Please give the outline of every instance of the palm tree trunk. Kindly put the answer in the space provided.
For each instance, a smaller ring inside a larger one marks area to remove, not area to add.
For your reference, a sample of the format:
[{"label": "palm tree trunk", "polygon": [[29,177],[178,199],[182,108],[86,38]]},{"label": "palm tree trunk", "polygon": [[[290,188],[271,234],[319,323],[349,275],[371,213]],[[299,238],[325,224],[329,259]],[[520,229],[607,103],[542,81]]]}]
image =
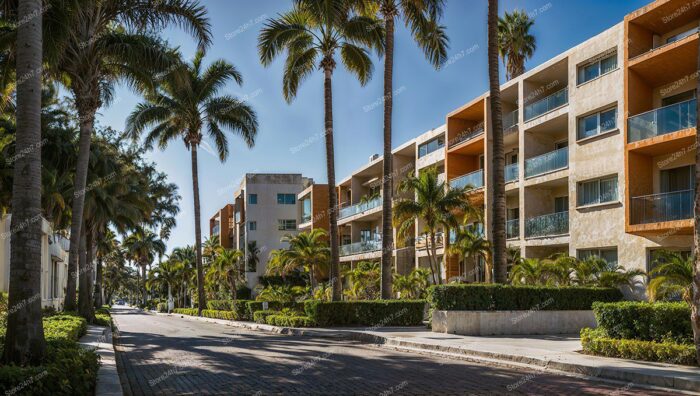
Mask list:
[{"label": "palm tree trunk", "polygon": [[385,18],[386,38],[384,73],[384,133],[383,138],[384,142],[383,153],[383,179],[382,183],[383,195],[382,224],[382,247],[381,280],[380,286],[382,299],[390,299],[392,295],[392,275],[393,243],[392,211],[393,179],[392,136],[393,94],[393,62],[394,40],[394,16]]},{"label": "palm tree trunk", "polygon": [[[103,304],[103,289],[102,285],[103,279],[103,273],[102,269],[103,259],[101,253],[97,258],[96,268],[95,295],[95,308],[101,308]],[[98,237],[99,239],[101,236],[101,232]]]},{"label": "palm tree trunk", "polygon": [[168,295],[167,308],[167,312],[170,313],[170,302],[172,299],[171,285],[172,284],[168,283]]},{"label": "palm tree trunk", "polygon": [[42,231],[41,210],[41,132],[42,38],[42,0],[27,0],[18,2],[18,20],[27,22],[18,25],[17,40],[17,60],[16,75],[27,79],[16,87],[17,114],[16,153],[25,153],[16,159],[13,172],[12,209],[10,245],[10,273],[7,330],[5,338],[3,362],[20,364],[39,364],[44,355],[45,347],[41,310]]},{"label": "palm tree trunk", "polygon": [[78,308],[78,313],[90,323],[92,322],[93,316],[92,308],[93,306],[92,281],[92,271],[90,267],[92,264],[92,255],[90,251],[92,247],[92,236],[87,226],[83,225],[83,230],[80,241],[79,250],[79,285]]},{"label": "palm tree trunk", "polygon": [[329,194],[329,218],[330,228],[329,232],[330,240],[331,261],[330,266],[330,276],[332,284],[332,301],[340,301],[341,297],[341,289],[342,285],[339,278],[339,257],[337,217],[338,203],[335,178],[334,159],[333,122],[332,93],[332,68],[328,66],[324,68],[324,107],[325,129],[326,157],[327,174]]},{"label": "palm tree trunk", "polygon": [[[700,224],[700,167],[696,164],[700,164],[700,149],[697,145],[700,141],[700,128],[696,128],[696,151],[695,155],[696,161],[695,187],[694,218],[694,258],[691,315],[691,320],[696,350],[696,360],[700,365],[700,229],[698,228]],[[696,88],[696,97],[700,92],[700,80]],[[700,114],[700,103],[696,108],[697,114]],[[700,62],[700,51],[698,57],[698,62]]]},{"label": "palm tree trunk", "polygon": [[190,148],[191,152],[191,161],[194,203],[195,219],[195,237],[196,265],[198,286],[198,316],[202,316],[202,311],[206,305],[206,298],[204,290],[204,280],[202,259],[201,244],[200,203],[199,195],[198,176],[197,144],[191,144]]},{"label": "palm tree trunk", "polygon": [[433,232],[430,232],[429,235],[430,236],[430,240],[426,245],[426,251],[431,272],[433,283],[433,284],[437,285],[438,283],[438,278],[436,277],[436,273],[434,267],[435,256],[435,252],[432,247],[433,246],[427,246],[432,243],[433,237],[432,239]]},{"label": "palm tree trunk", "polygon": [[489,0],[488,5],[488,56],[491,112],[490,110],[493,145],[492,176],[493,188],[492,217],[492,233],[494,252],[495,279],[497,283],[507,283],[506,239],[505,230],[505,188],[504,173],[505,159],[503,141],[502,115],[500,95],[499,63],[498,52],[498,0]]},{"label": "palm tree trunk", "polygon": [[[433,258],[435,262],[435,266],[436,268],[434,272],[436,277],[436,284],[442,284],[441,271],[441,267],[439,262],[437,259],[436,235],[434,231],[430,231],[430,249],[432,252]],[[444,259],[445,254],[443,254]]]},{"label": "palm tree trunk", "polygon": [[141,267],[142,289],[141,288],[142,294],[142,303],[145,307],[147,300],[146,279],[146,265],[142,263]]}]

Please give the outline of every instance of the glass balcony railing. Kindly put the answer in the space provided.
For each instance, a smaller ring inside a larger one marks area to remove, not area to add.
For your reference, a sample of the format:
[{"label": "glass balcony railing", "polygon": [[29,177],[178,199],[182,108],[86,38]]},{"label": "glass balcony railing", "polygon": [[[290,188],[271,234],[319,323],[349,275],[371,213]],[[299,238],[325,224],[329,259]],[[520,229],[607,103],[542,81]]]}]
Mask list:
[{"label": "glass balcony railing", "polygon": [[506,183],[518,180],[519,176],[518,163],[513,163],[515,164],[510,164],[505,166],[504,174],[505,180]]},{"label": "glass balcony railing", "polygon": [[503,124],[503,130],[506,131],[511,128],[517,125],[518,123],[518,111],[517,109],[503,116],[502,120]]},{"label": "glass balcony railing", "polygon": [[[430,237],[427,233],[419,236],[415,240],[415,245],[416,249],[421,250],[427,249],[427,248],[431,247]],[[437,232],[435,236],[435,242],[436,248],[442,248],[444,245],[444,232]]]},{"label": "glass balcony railing", "polygon": [[696,98],[691,100],[667,106],[628,118],[628,143],[631,143],[649,138],[674,132],[688,128],[695,127],[697,123]]},{"label": "glass balcony railing", "polygon": [[568,167],[568,148],[566,147],[535,157],[525,160],[525,177],[531,177],[543,174]]},{"label": "glass balcony railing", "polygon": [[549,95],[545,98],[538,101],[525,107],[525,122],[529,121],[551,111],[568,103],[568,87]]},{"label": "glass balcony railing", "polygon": [[455,178],[450,181],[450,187],[455,188],[463,188],[468,186],[472,189],[480,188],[484,186],[484,173],[483,168],[474,172]]},{"label": "glass balcony railing", "polygon": [[520,232],[519,226],[520,222],[519,219],[514,219],[506,221],[506,235],[507,239],[514,239],[519,238]]},{"label": "glass balcony railing", "polygon": [[367,202],[355,204],[344,208],[340,209],[338,218],[341,219],[355,215],[378,207],[382,206],[382,197],[377,197]]},{"label": "glass balcony railing", "polygon": [[567,234],[569,231],[569,216],[568,211],[564,211],[531,218],[526,220],[525,227],[525,237],[538,237]]},{"label": "glass balcony railing", "polygon": [[483,123],[482,123],[472,128],[463,131],[458,133],[457,136],[449,141],[448,147],[453,147],[463,142],[467,141],[480,135],[484,134],[484,127]]},{"label": "glass balcony railing", "polygon": [[340,246],[339,253],[340,256],[346,256],[377,251],[380,251],[382,248],[382,243],[381,238],[377,240],[373,240],[354,243],[349,244]]},{"label": "glass balcony railing", "polygon": [[630,198],[630,224],[645,224],[689,219],[693,218],[693,190],[687,190],[636,197]]}]

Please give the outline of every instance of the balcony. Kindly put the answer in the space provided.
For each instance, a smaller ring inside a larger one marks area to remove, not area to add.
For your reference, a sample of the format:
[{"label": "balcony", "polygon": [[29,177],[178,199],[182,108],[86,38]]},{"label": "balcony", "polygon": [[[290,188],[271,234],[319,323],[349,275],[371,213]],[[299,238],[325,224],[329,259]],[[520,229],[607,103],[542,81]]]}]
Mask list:
[{"label": "balcony", "polygon": [[697,113],[696,109],[697,103],[697,99],[692,99],[687,101],[663,107],[629,118],[628,123],[628,143],[631,143],[650,138],[678,131],[696,126]]},{"label": "balcony", "polygon": [[568,103],[568,87],[549,95],[545,98],[525,107],[525,121],[527,122],[565,105]]},{"label": "balcony", "polygon": [[519,238],[520,232],[519,226],[520,222],[519,219],[514,219],[506,221],[506,238],[509,239],[515,239]]},{"label": "balcony", "polygon": [[515,163],[514,164],[510,164],[505,166],[504,173],[505,181],[506,183],[516,181],[519,179],[519,174],[518,165],[519,164]]},{"label": "balcony", "polygon": [[517,109],[503,116],[502,120],[503,126],[503,131],[507,131],[518,124],[518,111]]},{"label": "balcony", "polygon": [[485,170],[481,169],[470,173],[453,179],[449,183],[451,188],[457,188],[455,189],[463,188],[468,186],[470,190],[471,189],[483,188],[484,184],[484,171]]},{"label": "balcony", "polygon": [[484,127],[483,123],[472,129],[468,129],[458,133],[454,138],[450,140],[448,147],[449,148],[455,147],[463,142],[470,140],[476,137],[484,134]]},{"label": "balcony", "polygon": [[382,247],[382,243],[381,238],[377,240],[373,240],[354,243],[346,245],[341,245],[339,250],[339,254],[341,257],[370,252],[381,251]]},{"label": "balcony", "polygon": [[382,206],[382,198],[381,196],[365,202],[353,205],[340,209],[338,218],[341,219],[356,215],[369,210]]},{"label": "balcony", "polygon": [[531,218],[526,220],[525,227],[525,235],[527,238],[536,237],[541,237],[559,235],[568,234],[569,230],[569,215],[568,211],[564,211]]},{"label": "balcony", "polygon": [[[415,240],[415,248],[418,250],[425,250],[431,246],[430,239],[429,235],[425,234],[424,235],[418,236]],[[437,249],[444,247],[444,232],[437,232],[435,236],[435,244]]]},{"label": "balcony", "polygon": [[568,148],[566,147],[535,157],[525,160],[525,177],[528,178],[562,169],[568,167]]},{"label": "balcony", "polygon": [[630,198],[630,224],[646,224],[691,219],[693,218],[693,189],[666,193],[662,193]]}]

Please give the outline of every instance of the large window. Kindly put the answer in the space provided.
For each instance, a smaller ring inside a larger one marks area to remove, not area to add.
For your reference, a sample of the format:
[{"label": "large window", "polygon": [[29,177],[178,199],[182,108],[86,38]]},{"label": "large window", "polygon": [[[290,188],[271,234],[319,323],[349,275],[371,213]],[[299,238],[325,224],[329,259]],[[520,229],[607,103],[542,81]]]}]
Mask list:
[{"label": "large window", "polygon": [[610,264],[616,265],[618,262],[617,247],[611,247],[609,248],[602,248],[586,249],[582,249],[578,250],[578,257],[580,260],[584,260],[592,256],[598,257],[604,260]]},{"label": "large window", "polygon": [[675,42],[692,35],[698,32],[698,27],[694,27],[694,28],[684,32],[671,36],[665,40],[667,44]]},{"label": "large window", "polygon": [[617,54],[616,52],[612,54],[583,65],[578,67],[578,78],[577,76],[578,85],[594,79],[602,75],[617,69]]},{"label": "large window", "polygon": [[50,298],[59,298],[59,263],[56,261],[52,261],[51,268],[51,285]]},{"label": "large window", "polygon": [[578,139],[582,139],[601,134],[605,132],[613,130],[617,127],[617,107],[579,118],[577,130]]},{"label": "large window", "polygon": [[578,183],[578,206],[582,206],[610,202],[615,202],[619,200],[618,193],[618,180],[617,175],[594,180],[586,181]]},{"label": "large window", "polygon": [[248,203],[252,205],[256,204],[258,203],[257,194],[249,194],[248,197]]},{"label": "large window", "polygon": [[310,198],[306,198],[301,201],[302,203],[302,222],[306,223],[307,222],[311,221],[312,215],[311,200]]},{"label": "large window", "polygon": [[418,157],[420,158],[435,151],[444,147],[444,137],[440,136],[418,146]]},{"label": "large window", "polygon": [[296,194],[278,193],[277,196],[277,202],[278,204],[289,205],[294,205],[296,202]]},{"label": "large window", "polygon": [[660,187],[661,193],[666,193],[689,190],[693,190],[695,187],[695,164],[686,166],[670,169],[660,171]]},{"label": "large window", "polygon": [[556,197],[554,201],[555,213],[568,212],[569,208],[569,197],[567,196],[564,196],[560,197]]},{"label": "large window", "polygon": [[294,219],[282,219],[278,220],[278,230],[283,231],[289,231],[296,230],[296,220]]}]

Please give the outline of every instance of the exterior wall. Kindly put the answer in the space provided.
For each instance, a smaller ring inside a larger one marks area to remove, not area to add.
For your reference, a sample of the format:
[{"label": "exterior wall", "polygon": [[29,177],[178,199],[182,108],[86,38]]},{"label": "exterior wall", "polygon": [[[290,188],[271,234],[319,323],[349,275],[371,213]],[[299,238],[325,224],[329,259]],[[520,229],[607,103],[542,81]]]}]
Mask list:
[{"label": "exterior wall", "polygon": [[588,310],[574,311],[550,311],[546,310],[532,311],[439,311],[435,310],[432,317],[432,331],[444,333],[476,336],[499,335],[531,335],[554,334],[579,334],[582,328],[595,328],[597,325],[593,311]]},{"label": "exterior wall", "polygon": [[[214,215],[210,220],[210,236],[217,235],[218,234],[221,246],[228,249],[233,248],[234,245],[233,226],[234,206],[231,204],[227,204]],[[215,228],[218,224],[218,230]]]}]

